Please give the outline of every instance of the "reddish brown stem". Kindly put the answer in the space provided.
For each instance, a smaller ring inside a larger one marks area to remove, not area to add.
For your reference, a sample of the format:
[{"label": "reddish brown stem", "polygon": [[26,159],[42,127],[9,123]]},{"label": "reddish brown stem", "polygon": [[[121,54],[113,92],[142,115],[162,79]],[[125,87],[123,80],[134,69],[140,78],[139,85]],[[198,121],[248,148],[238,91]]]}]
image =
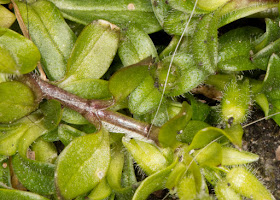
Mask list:
[{"label": "reddish brown stem", "polygon": [[[40,102],[43,98],[48,99],[54,99],[59,101],[62,105],[78,112],[82,115],[91,123],[99,127],[103,125],[109,129],[109,131],[113,131],[122,132],[126,133],[132,137],[139,135],[145,139],[148,134],[151,124],[139,121],[127,116],[111,110],[107,109],[111,104],[112,106],[112,101],[108,100],[92,100],[84,99],[68,92],[39,78],[38,76],[29,74],[28,75],[24,75],[21,81],[25,83],[31,87],[37,96],[37,98]],[[157,145],[158,141],[157,136],[160,128],[153,126],[150,133],[149,139],[153,140]]]}]

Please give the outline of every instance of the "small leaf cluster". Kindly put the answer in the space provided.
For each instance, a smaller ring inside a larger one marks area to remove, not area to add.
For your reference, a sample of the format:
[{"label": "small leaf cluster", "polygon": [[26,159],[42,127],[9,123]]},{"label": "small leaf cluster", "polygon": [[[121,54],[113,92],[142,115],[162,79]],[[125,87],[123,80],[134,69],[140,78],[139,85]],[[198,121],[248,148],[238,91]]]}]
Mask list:
[{"label": "small leaf cluster", "polygon": [[[18,1],[0,0],[0,199],[24,199],[31,200],[62,199],[121,200],[125,199],[144,200],[155,191],[166,189],[171,197],[184,200],[189,199],[275,199],[270,192],[253,174],[246,166],[259,159],[258,155],[242,150],[243,125],[251,113],[250,108],[254,105],[260,106],[266,116],[280,111],[280,45],[280,19],[278,11],[265,19],[266,30],[251,26],[234,27],[220,33],[224,26],[249,15],[262,13],[278,6],[278,1],[202,0],[150,0],[91,0],[58,0]],[[46,89],[47,95],[39,88],[26,81],[30,74],[34,77],[46,78],[45,83],[53,86]],[[157,32],[165,33],[171,38],[168,44],[160,39],[159,45],[150,38]],[[197,98],[197,91],[216,101],[215,105],[209,105]],[[137,176],[137,167],[146,175],[140,180]],[[110,114],[105,120],[98,111],[105,111]],[[280,125],[280,115],[274,115],[273,119]],[[259,79],[256,74],[264,74],[264,80]],[[134,125],[136,130],[123,130]],[[96,102],[88,109],[89,102]],[[12,4],[14,13],[8,9]],[[72,99],[78,96],[81,102]],[[210,192],[212,188],[215,192],[215,196]]]}]

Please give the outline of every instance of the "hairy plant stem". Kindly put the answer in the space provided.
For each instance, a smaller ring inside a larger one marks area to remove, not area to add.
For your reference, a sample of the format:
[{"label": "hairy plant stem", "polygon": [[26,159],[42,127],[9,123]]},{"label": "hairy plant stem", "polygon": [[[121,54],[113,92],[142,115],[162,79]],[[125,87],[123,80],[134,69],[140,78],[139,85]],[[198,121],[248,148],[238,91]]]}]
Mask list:
[{"label": "hairy plant stem", "polygon": [[28,85],[34,92],[39,102],[43,99],[54,99],[60,102],[64,106],[78,112],[83,116],[91,123],[98,127],[100,129],[102,125],[111,132],[125,133],[129,137],[135,137],[137,138],[151,140],[157,144],[158,144],[158,139],[159,127],[154,126],[152,127],[148,139],[147,137],[151,124],[143,122],[137,120],[127,116],[111,110],[109,108],[114,102],[110,100],[91,100],[85,99],[70,93],[52,84],[41,79],[35,74],[27,74],[20,78],[20,81]]}]

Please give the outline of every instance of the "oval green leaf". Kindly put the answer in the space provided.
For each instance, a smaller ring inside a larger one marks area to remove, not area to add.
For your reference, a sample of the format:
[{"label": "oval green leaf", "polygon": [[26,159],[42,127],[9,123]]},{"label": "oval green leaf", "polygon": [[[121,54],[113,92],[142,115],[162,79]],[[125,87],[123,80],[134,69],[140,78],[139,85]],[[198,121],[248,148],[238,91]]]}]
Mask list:
[{"label": "oval green leaf", "polygon": [[238,165],[245,164],[257,161],[259,158],[259,156],[255,154],[248,152],[244,151],[240,151],[234,148],[228,147],[222,147],[222,165]]},{"label": "oval green leaf", "polygon": [[150,57],[157,58],[158,56],[156,47],[155,47],[153,42],[147,33],[143,32],[145,31],[139,27],[135,25],[131,24],[128,28],[123,30],[122,33],[120,42],[120,46],[118,50],[118,54],[124,66],[128,66],[134,64],[135,64],[146,58]]},{"label": "oval green leaf", "polygon": [[49,163],[45,163],[32,160],[22,157],[18,154],[17,154],[13,156],[13,158],[12,163],[14,172],[19,180],[27,189],[31,191],[39,194],[46,195],[54,194],[55,192],[54,177],[54,173],[55,165]]},{"label": "oval green leaf", "polygon": [[192,116],[192,109],[190,105],[186,102],[183,102],[181,110],[178,114],[163,125],[160,130],[159,134],[158,139],[161,145],[163,145],[163,147],[169,147],[174,148],[179,144],[179,140],[178,142],[177,137],[183,130]]},{"label": "oval green leaf", "polygon": [[84,79],[98,79],[103,76],[110,66],[117,51],[119,40],[119,28],[116,26],[106,21],[102,20],[98,20],[91,23],[83,29],[76,42],[74,46],[71,54],[69,59],[67,63],[67,69],[66,76],[62,83],[61,82],[62,86],[70,82],[79,80]]},{"label": "oval green leaf", "polygon": [[108,167],[109,167],[110,159],[109,136],[107,130],[101,129],[98,133],[92,134],[88,134],[84,136],[79,137],[73,140],[62,152],[59,156],[57,163],[57,167],[55,173],[56,186],[59,192],[59,195],[67,199],[72,199],[93,189],[106,175]]},{"label": "oval green leaf", "polygon": [[14,14],[4,7],[5,6],[0,5],[0,27],[9,28],[14,22],[16,18]]},{"label": "oval green leaf", "polygon": [[77,137],[79,137],[85,135],[85,133],[74,128],[68,125],[64,124],[60,124],[58,128],[58,132],[59,140],[66,146],[73,140]]},{"label": "oval green leaf", "polygon": [[152,111],[156,109],[159,104],[161,98],[161,94],[157,88],[155,88],[153,79],[151,76],[147,76],[139,86],[130,94],[128,103],[128,107],[130,111],[134,114],[142,115]]},{"label": "oval green leaf", "polygon": [[168,161],[158,147],[155,146],[149,143],[134,139],[132,139],[124,137],[122,141],[124,145],[128,151],[132,156],[139,166],[148,174],[152,174],[164,168],[168,165]]},{"label": "oval green leaf", "polygon": [[258,179],[250,172],[245,168],[243,167],[237,167],[232,169],[227,173],[226,178],[227,181],[235,191],[245,197],[250,198],[254,200],[265,200],[263,199],[270,200],[275,200],[275,199],[272,195]]},{"label": "oval green leaf", "polygon": [[32,90],[27,86],[24,84],[20,82],[15,81],[12,81],[8,82],[4,82],[0,83],[0,123],[6,123],[14,121],[21,118],[25,116],[36,109],[37,107],[37,102],[35,101],[35,97]]},{"label": "oval green leaf", "polygon": [[23,36],[9,29],[3,28],[0,27],[0,73],[5,73],[18,74],[16,75],[29,73],[35,69],[37,64],[40,59],[40,53],[35,44]]},{"label": "oval green leaf", "polygon": [[63,18],[60,12],[52,2],[46,1],[36,1],[35,3],[27,4],[23,2],[17,2],[20,13],[33,41],[39,49],[41,53],[42,57],[41,62],[45,72],[50,80],[59,80],[63,78],[65,74],[66,68],[67,59],[68,59],[72,48],[76,39],[75,35]]},{"label": "oval green leaf", "polygon": [[149,71],[148,66],[144,66],[140,65],[141,66],[131,66],[124,68],[123,68],[118,71],[110,78],[109,83],[109,89],[110,91],[113,95],[117,102],[124,100],[137,86],[139,86],[142,81],[149,75]]},{"label": "oval green leaf", "polygon": [[146,200],[151,193],[165,188],[165,184],[167,180],[169,175],[172,171],[175,166],[178,162],[178,160],[177,160],[174,162],[169,166],[155,173],[144,180],[137,189],[132,199],[133,200]]}]

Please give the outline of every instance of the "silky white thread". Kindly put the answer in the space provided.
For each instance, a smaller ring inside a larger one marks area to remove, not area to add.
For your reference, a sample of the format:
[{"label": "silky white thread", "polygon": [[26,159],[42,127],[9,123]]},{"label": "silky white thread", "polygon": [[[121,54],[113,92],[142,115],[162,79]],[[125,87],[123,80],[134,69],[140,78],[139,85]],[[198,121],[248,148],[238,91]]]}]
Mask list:
[{"label": "silky white thread", "polygon": [[189,17],[185,27],[178,42],[172,55],[170,63],[168,69],[166,78],[161,97],[158,108],[157,109],[154,117],[151,123],[151,125],[147,134],[147,138],[149,138],[149,137],[152,127],[153,126],[159,111],[162,104],[163,99],[166,89],[169,76],[171,69],[172,64],[178,49],[184,36],[186,31],[187,31],[188,27],[193,16],[197,5],[198,0],[196,0],[192,11]]}]

